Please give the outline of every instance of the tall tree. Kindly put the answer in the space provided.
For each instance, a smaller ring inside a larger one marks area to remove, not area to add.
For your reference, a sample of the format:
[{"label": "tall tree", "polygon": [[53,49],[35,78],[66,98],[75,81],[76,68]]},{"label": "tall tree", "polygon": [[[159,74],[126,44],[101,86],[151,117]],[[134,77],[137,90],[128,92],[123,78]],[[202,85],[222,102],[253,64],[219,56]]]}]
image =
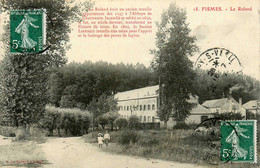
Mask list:
[{"label": "tall tree", "polygon": [[97,99],[93,99],[89,104],[87,109],[91,112],[93,117],[92,122],[93,130],[96,123],[96,120],[102,115],[109,112],[113,113],[117,113],[118,110],[117,105],[117,100],[112,96],[108,96],[104,94],[103,94]]},{"label": "tall tree", "polygon": [[190,30],[186,21],[186,11],[176,6],[176,4],[170,4],[169,8],[165,11],[163,13],[161,17],[161,22],[157,23],[158,29],[156,35],[156,44],[157,48],[151,52],[156,56],[152,65],[154,69],[158,71],[159,77],[160,93],[160,108],[158,112],[158,116],[165,122],[165,127],[167,126],[167,122],[172,115],[177,122],[183,122],[188,115],[190,111],[194,106],[194,104],[188,102],[190,96],[194,94],[194,90],[191,86],[196,75],[192,68],[192,63],[187,56],[191,56],[195,52],[199,50],[195,43],[196,38],[190,35]]},{"label": "tall tree", "polygon": [[9,54],[10,48],[10,23],[8,20],[4,26],[4,33],[1,39],[4,43],[5,55],[2,62],[1,79],[0,83],[2,96],[1,97],[1,109],[8,118],[10,123],[15,126],[23,126],[25,127],[37,122],[43,115],[47,97],[46,98],[47,78],[47,71],[49,67],[57,66],[58,67],[66,63],[66,59],[65,57],[66,51],[69,47],[68,40],[69,42],[69,34],[71,30],[71,23],[80,19],[82,11],[86,11],[91,7],[92,3],[89,0],[82,4],[78,4],[63,0],[59,1],[55,0],[39,0],[35,1],[31,0],[26,1],[22,0],[0,0],[0,6],[4,16],[9,17],[10,11],[11,10],[42,9],[42,8],[46,9],[47,21],[46,19],[47,35],[47,44],[50,48],[45,53],[31,54],[22,54],[15,55]]}]

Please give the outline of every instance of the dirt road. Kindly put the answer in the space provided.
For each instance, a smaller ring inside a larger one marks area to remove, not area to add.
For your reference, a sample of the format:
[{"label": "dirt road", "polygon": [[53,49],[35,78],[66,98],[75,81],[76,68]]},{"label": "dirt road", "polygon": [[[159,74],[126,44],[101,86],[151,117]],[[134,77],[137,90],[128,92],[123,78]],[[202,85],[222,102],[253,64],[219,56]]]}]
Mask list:
[{"label": "dirt road", "polygon": [[81,137],[73,137],[71,138],[57,138],[49,139],[45,144],[41,144],[42,148],[45,153],[46,157],[50,164],[44,164],[44,168],[198,168],[202,166],[189,164],[185,164],[152,159],[148,160],[144,158],[139,158],[127,156],[112,154],[101,151],[100,149],[88,143],[85,143]]}]

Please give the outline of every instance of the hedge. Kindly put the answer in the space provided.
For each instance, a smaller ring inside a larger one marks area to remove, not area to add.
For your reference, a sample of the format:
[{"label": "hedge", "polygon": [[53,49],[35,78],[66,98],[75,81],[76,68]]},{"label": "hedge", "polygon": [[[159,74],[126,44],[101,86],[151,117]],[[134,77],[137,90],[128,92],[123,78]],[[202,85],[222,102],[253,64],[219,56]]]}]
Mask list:
[{"label": "hedge", "polygon": [[59,136],[61,136],[61,132],[60,134],[61,129],[65,130],[66,136],[69,133],[74,136],[80,135],[87,134],[90,126],[91,120],[91,116],[89,112],[78,109],[58,108],[47,106],[44,118],[40,119],[39,126],[48,130],[49,131],[49,135],[52,136],[55,129],[57,129]]}]

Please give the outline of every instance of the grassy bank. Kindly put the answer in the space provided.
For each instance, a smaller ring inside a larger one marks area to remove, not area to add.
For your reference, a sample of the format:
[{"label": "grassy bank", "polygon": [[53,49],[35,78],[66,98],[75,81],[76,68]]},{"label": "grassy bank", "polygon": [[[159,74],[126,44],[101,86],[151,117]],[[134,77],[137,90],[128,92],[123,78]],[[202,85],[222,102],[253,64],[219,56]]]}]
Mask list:
[{"label": "grassy bank", "polygon": [[41,164],[46,163],[46,162],[43,151],[41,149],[37,144],[36,142],[28,141],[26,142],[13,142],[7,145],[0,146],[0,166],[12,166],[17,167],[21,166],[30,167],[39,167]]},{"label": "grassy bank", "polygon": [[[104,151],[120,154],[132,155],[142,157],[160,159],[179,162],[188,163],[193,163],[202,165],[206,165],[214,167],[219,167],[223,168],[230,167],[260,167],[259,160],[257,165],[241,164],[222,163],[219,158],[220,143],[218,138],[209,135],[205,136],[199,135],[195,135],[193,130],[179,130],[169,131],[165,130],[157,131],[134,131],[126,130],[124,131],[110,132],[111,138],[111,142],[108,147],[103,147]],[[88,142],[97,144],[96,138],[98,133],[94,132],[84,136],[85,141]],[[260,150],[259,145],[258,146],[258,155]]]}]

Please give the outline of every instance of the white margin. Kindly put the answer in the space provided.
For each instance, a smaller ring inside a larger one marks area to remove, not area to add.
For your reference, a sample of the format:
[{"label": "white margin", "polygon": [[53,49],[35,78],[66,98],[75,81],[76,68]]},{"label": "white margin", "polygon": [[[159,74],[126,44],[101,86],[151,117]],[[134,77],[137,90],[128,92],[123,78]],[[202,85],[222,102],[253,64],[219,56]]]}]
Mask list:
[{"label": "white margin", "polygon": [[42,9],[43,11],[42,24],[42,30],[43,32],[42,31],[43,39],[43,45],[47,44],[46,43],[46,9]]}]

